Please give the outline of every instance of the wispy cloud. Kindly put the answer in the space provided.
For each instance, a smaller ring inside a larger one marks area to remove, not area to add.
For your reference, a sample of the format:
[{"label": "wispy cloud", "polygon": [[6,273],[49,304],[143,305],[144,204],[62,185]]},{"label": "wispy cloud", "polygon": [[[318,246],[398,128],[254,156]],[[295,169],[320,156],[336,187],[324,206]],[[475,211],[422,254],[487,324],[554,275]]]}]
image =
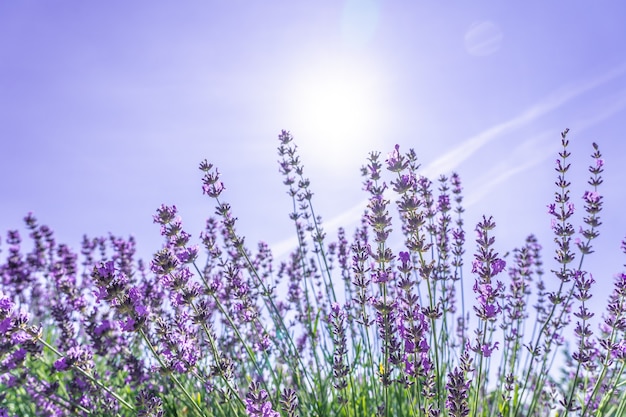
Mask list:
[{"label": "wispy cloud", "polygon": [[595,78],[574,86],[565,87],[560,89],[512,119],[494,126],[466,140],[428,165],[425,169],[425,175],[429,176],[438,173],[452,171],[477,151],[489,143],[506,133],[524,126],[553,111],[579,96],[592,90],[626,73],[626,63]]},{"label": "wispy cloud", "polygon": [[[507,161],[485,176],[484,180],[478,181],[482,185],[478,190],[467,197],[465,201],[466,207],[470,207],[481,199],[496,187],[504,182],[514,175],[524,172],[538,165],[545,160],[554,156],[559,144],[557,141],[551,141],[553,150],[547,149],[543,149],[539,152],[533,152],[531,157],[519,158],[516,151],[511,152]],[[572,123],[571,127],[574,132],[578,133],[597,124],[626,109],[626,89],[611,97],[611,101],[601,108],[594,114],[582,120]],[[546,148],[545,144],[549,142],[545,139],[554,135],[554,130],[549,130],[539,134],[523,142],[520,146],[525,148],[532,147],[536,149]]]},{"label": "wispy cloud", "polygon": [[[555,155],[558,150],[559,142],[546,140],[554,136],[554,131],[550,129],[534,136],[523,142],[514,150],[509,153],[509,157],[496,166],[480,178],[475,183],[481,185],[464,199],[464,204],[465,208],[471,207],[492,191],[496,187],[515,175],[526,171],[538,165],[542,162],[550,157]],[[528,152],[529,148],[541,151]],[[521,153],[525,156],[520,157]]]},{"label": "wispy cloud", "polygon": [[[494,140],[502,138],[504,134],[528,125],[543,116],[561,107],[576,98],[605,84],[621,76],[626,74],[626,63],[599,76],[576,85],[564,87],[554,92],[533,106],[511,119],[487,129],[482,132],[463,141],[421,170],[422,174],[429,177],[454,170],[476,152]],[[539,155],[520,164],[504,169],[493,177],[475,194],[467,198],[466,203],[473,204],[491,189],[512,176],[535,166],[545,159],[546,155]],[[327,231],[335,230],[340,226],[346,227],[356,225],[367,204],[367,200],[364,200],[324,224]],[[576,124],[576,130],[582,130],[598,123],[626,107],[626,93],[616,101],[608,105],[595,115]],[[274,254],[278,259],[290,252],[297,244],[297,238],[289,238],[271,245]],[[530,142],[538,139],[536,135]]]},{"label": "wispy cloud", "polygon": [[626,89],[612,95],[609,102],[601,107],[601,109],[591,116],[576,122],[576,121],[571,125],[572,129],[577,132],[582,131],[597,124],[622,111],[626,108]]}]

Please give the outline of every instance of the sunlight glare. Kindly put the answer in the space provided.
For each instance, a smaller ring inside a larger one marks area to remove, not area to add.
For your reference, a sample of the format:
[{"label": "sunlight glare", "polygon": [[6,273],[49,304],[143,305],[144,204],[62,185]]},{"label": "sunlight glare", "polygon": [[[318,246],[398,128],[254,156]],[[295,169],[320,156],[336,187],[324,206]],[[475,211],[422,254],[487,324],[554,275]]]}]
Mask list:
[{"label": "sunlight glare", "polygon": [[302,71],[294,77],[293,86],[290,90],[290,128],[297,138],[303,152],[314,158],[316,166],[321,164],[332,170],[340,169],[342,163],[358,160],[361,164],[367,155],[374,147],[376,138],[380,138],[380,131],[382,114],[381,110],[379,82],[372,71],[362,66],[338,65],[334,63],[325,66]]}]

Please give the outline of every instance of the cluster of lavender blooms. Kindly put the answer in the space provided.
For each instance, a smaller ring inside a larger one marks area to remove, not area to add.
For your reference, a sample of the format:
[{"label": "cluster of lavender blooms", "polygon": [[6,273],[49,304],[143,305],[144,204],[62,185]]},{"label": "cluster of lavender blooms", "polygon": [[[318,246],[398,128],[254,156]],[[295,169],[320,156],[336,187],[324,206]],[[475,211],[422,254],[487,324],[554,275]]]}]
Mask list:
[{"label": "cluster of lavender blooms", "polygon": [[[339,416],[605,416],[626,416],[626,273],[619,274],[597,331],[589,305],[595,279],[582,266],[601,227],[603,158],[594,143],[581,226],[573,224],[574,206],[570,194],[567,129],[561,136],[555,198],[548,208],[556,245],[553,269],[545,275],[539,241],[532,235],[507,258],[494,250],[498,232],[494,219],[486,216],[474,227],[473,257],[467,253],[460,178],[456,173],[433,182],[420,174],[415,151],[401,153],[398,145],[383,162],[378,152],[371,153],[362,171],[369,204],[350,240],[343,228],[331,242],[313,208],[313,193],[289,131],[279,134],[279,166],[294,209],[290,214],[299,244],[289,257],[276,265],[267,243],[250,250],[237,230],[237,219],[223,196],[225,189],[217,169],[206,161],[201,163],[203,193],[213,200],[216,210],[196,240],[187,232],[175,206],[160,206],[154,216],[164,243],[147,266],[135,256],[135,241],[111,235],[105,238],[84,238],[80,254],[57,242],[51,229],[29,214],[24,221],[33,247],[29,249],[17,229],[9,231],[2,249],[7,253],[0,267],[0,416],[248,416],[252,417]],[[565,356],[561,380],[553,366],[557,356]],[[571,353],[563,342],[571,330],[576,343]]]}]

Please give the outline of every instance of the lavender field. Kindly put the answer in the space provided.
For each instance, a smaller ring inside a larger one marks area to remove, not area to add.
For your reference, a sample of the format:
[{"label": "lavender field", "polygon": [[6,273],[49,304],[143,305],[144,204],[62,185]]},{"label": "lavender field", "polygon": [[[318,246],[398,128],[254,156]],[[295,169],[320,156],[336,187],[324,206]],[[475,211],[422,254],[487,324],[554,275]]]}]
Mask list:
[{"label": "lavender field", "polygon": [[626,417],[626,141],[622,139],[626,114],[626,2],[438,2],[395,0],[242,1],[194,0],[175,2],[152,0],[64,1],[0,1],[0,417],[45,416],[317,416]]},{"label": "lavender field", "polygon": [[[85,236],[79,252],[56,240],[53,230],[28,213],[22,230],[9,230],[4,238],[0,306],[2,369],[1,415],[278,416],[547,416],[622,416],[626,411],[626,273],[617,274],[605,311],[595,313],[589,309],[595,282],[593,272],[585,269],[585,259],[595,255],[593,243],[602,231],[604,161],[599,146],[592,143],[585,194],[573,197],[569,186],[580,177],[572,174],[566,129],[555,164],[554,200],[546,206],[556,247],[547,252],[532,234],[505,255],[494,250],[500,232],[493,218],[485,216],[475,225],[464,224],[462,179],[455,173],[432,180],[421,175],[416,151],[396,148],[385,157],[373,151],[362,169],[363,189],[369,201],[357,230],[326,231],[314,208],[313,192],[291,134],[284,130],[279,136],[279,169],[292,203],[291,218],[299,244],[285,261],[275,262],[267,244],[250,245],[237,231],[236,208],[229,206],[219,170],[206,160],[200,163],[203,193],[214,202],[215,211],[195,240],[185,228],[175,206],[161,205],[153,217],[163,237],[163,247],[147,262],[137,258],[134,239]],[[576,210],[583,211],[582,224],[572,223]],[[620,245],[626,256],[626,237]]]}]

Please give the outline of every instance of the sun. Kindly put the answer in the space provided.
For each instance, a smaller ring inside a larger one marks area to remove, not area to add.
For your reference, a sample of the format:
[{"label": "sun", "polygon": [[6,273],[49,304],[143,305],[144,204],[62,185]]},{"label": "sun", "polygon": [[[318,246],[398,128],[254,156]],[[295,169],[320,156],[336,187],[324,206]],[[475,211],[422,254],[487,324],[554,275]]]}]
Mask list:
[{"label": "sun", "polygon": [[299,141],[302,150],[316,159],[316,164],[326,164],[333,170],[337,164],[350,158],[356,158],[362,162],[379,136],[384,112],[380,101],[380,81],[372,69],[355,63],[337,62],[332,61],[315,67],[301,70],[294,77],[289,90],[289,113],[288,118],[291,124],[289,128]]}]

